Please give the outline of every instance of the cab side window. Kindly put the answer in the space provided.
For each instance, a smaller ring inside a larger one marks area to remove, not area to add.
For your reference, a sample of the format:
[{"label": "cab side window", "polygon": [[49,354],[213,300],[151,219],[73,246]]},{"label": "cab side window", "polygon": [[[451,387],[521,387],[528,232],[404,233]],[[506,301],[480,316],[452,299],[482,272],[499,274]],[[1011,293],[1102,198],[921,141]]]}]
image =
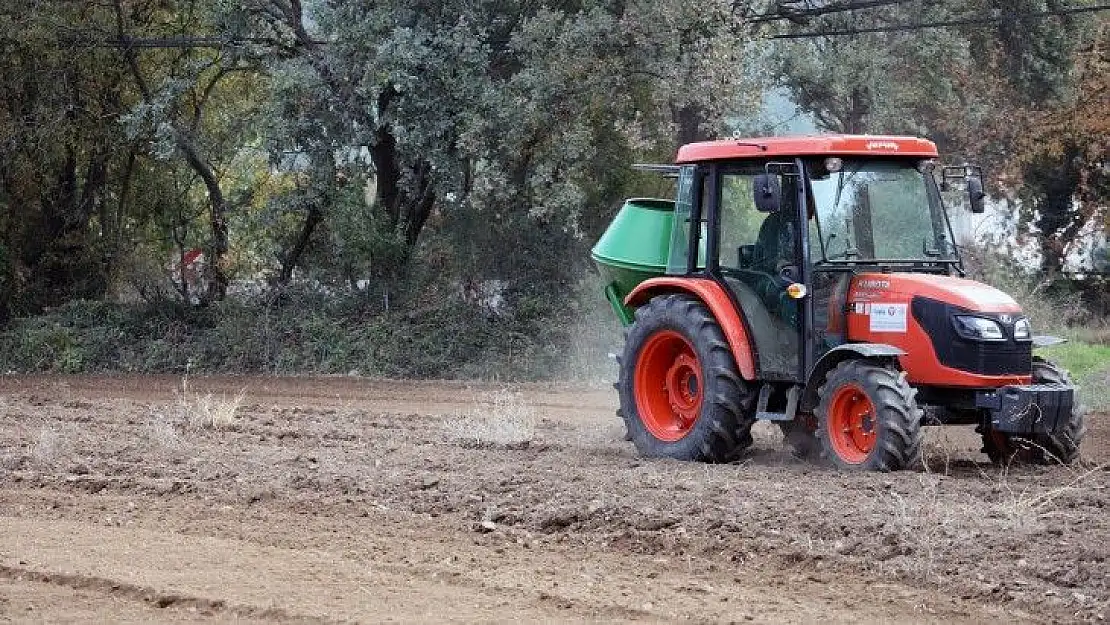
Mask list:
[{"label": "cab side window", "polygon": [[719,264],[723,267],[775,274],[783,264],[792,264],[794,256],[794,221],[792,196],[790,192],[792,181],[779,177],[780,186],[783,190],[783,206],[778,212],[764,213],[758,211],[755,204],[755,177],[762,169],[748,173],[726,173],[721,176],[720,215],[721,226]]}]

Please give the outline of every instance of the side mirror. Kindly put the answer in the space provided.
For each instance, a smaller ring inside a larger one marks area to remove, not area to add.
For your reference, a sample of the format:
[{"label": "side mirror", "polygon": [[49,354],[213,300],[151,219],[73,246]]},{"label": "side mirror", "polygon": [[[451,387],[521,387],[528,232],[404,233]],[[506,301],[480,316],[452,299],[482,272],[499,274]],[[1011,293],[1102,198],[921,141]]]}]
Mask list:
[{"label": "side mirror", "polygon": [[971,212],[977,214],[982,214],[985,210],[985,201],[986,195],[981,178],[977,176],[968,176],[966,180]]},{"label": "side mirror", "polygon": [[779,210],[781,202],[781,186],[778,176],[767,173],[755,175],[753,182],[753,197],[756,208],[761,212],[768,213],[772,213]]}]

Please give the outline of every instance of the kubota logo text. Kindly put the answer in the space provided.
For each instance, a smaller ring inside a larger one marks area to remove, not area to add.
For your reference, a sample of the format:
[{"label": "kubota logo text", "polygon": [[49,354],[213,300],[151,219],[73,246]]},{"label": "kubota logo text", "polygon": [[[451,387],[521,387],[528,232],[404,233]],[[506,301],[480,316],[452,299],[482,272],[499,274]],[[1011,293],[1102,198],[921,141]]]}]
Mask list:
[{"label": "kubota logo text", "polygon": [[866,145],[866,149],[870,150],[885,149],[893,150],[897,151],[899,149],[899,145],[895,142],[891,141],[869,141]]},{"label": "kubota logo text", "polygon": [[861,280],[859,283],[859,288],[886,289],[890,288],[890,282],[887,280],[869,279],[871,280]]}]

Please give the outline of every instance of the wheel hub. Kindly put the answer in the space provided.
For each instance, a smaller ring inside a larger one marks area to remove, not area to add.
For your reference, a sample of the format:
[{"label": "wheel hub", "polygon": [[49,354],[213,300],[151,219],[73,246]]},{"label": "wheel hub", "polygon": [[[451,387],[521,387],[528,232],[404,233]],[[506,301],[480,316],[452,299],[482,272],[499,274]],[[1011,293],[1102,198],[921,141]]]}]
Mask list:
[{"label": "wheel hub", "polygon": [[700,399],[700,385],[697,358],[685,351],[678,354],[671,366],[667,372],[664,387],[667,393],[669,406],[681,420],[688,423],[696,420]]},{"label": "wheel hub", "polygon": [[853,464],[862,464],[876,447],[877,433],[877,423],[875,407],[868,395],[858,386],[851,384],[838,389],[830,403],[828,418],[829,439],[835,453],[844,461]]},{"label": "wheel hub", "polygon": [[691,342],[676,330],[662,330],[645,340],[637,359],[634,377],[634,393],[638,413],[643,424],[650,434],[663,441],[676,442],[690,432],[697,420],[701,409],[703,394],[700,362]]}]

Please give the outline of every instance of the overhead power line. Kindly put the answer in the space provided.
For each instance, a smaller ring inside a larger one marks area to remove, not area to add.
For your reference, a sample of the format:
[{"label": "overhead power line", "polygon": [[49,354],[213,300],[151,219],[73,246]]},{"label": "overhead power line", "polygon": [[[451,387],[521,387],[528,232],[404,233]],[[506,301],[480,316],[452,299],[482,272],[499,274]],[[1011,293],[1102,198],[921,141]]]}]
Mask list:
[{"label": "overhead power line", "polygon": [[[253,44],[270,45],[289,44],[278,39],[266,37],[247,37],[231,38],[205,35],[155,38],[133,37],[110,39],[62,39],[59,43],[64,46],[94,48],[145,49],[207,48],[236,47]],[[998,23],[1003,20],[1000,16],[955,19],[929,22],[895,24],[879,26],[765,35],[764,39],[807,39],[856,35],[873,33],[909,31],[960,26]],[[820,8],[795,10],[790,14],[805,17],[813,17],[831,13],[876,8],[882,6],[912,2],[917,0],[862,0],[862,1]],[[1020,19],[1042,19],[1110,10],[1110,3],[1084,7],[1075,7],[1020,15]],[[756,24],[790,18],[777,14],[762,14],[751,18]],[[326,40],[313,40],[306,42],[293,42],[294,46],[304,43],[315,45],[329,45],[333,43]]]},{"label": "overhead power line", "polygon": [[803,8],[791,8],[783,5],[777,12],[752,15],[746,20],[750,23],[761,23],[786,20],[800,22],[809,18],[844,12],[869,9],[892,5],[905,4],[919,0],[860,0],[853,2],[846,2],[819,7]]},{"label": "overhead power line", "polygon": [[[154,38],[133,37],[97,40],[85,39],[62,40],[61,44],[78,47],[113,48],[130,49],[214,48],[237,47],[251,44],[274,45],[287,43],[275,38],[259,37],[241,37],[233,38],[210,36],[178,36],[174,37]],[[322,40],[312,40],[306,43],[326,46],[329,42]]]},{"label": "overhead power line", "polygon": [[[968,25],[987,24],[998,23],[1002,21],[1002,17],[977,17],[929,22],[887,25],[881,26],[821,31],[811,31],[799,33],[782,33],[766,36],[765,39],[804,39],[825,37],[846,36],[871,33],[908,31]],[[1065,9],[1024,14],[1019,17],[1025,19],[1039,19],[1110,10],[1110,4],[1082,7],[1073,7]]]}]

